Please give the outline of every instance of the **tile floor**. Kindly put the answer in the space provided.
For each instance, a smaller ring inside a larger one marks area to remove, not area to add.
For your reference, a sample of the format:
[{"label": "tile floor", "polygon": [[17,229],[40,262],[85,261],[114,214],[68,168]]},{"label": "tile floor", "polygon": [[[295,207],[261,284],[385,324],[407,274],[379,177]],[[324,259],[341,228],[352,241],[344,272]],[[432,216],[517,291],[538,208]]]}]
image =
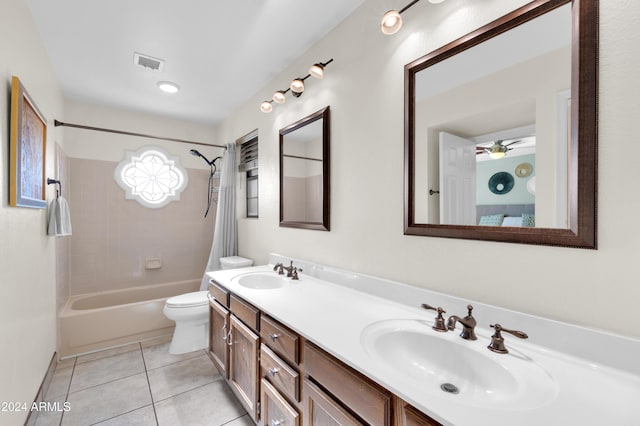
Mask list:
[{"label": "tile floor", "polygon": [[194,426],[198,425],[219,426],[255,426],[203,350],[180,355],[172,355],[168,352],[169,338],[146,341],[64,360],[58,364],[45,397],[46,401],[57,403],[60,408],[67,401],[71,407],[69,411],[41,411],[36,419],[35,425],[76,425],[80,426],[97,425],[105,426],[126,425]]}]

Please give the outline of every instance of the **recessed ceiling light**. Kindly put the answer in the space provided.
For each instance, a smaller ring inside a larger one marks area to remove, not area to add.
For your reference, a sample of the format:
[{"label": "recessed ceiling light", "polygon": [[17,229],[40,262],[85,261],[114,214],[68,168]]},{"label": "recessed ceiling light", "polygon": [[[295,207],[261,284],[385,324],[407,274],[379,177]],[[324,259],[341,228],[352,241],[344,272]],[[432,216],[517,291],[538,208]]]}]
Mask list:
[{"label": "recessed ceiling light", "polygon": [[177,93],[180,89],[178,85],[174,83],[166,81],[161,81],[156,84],[158,85],[159,89],[167,93]]}]

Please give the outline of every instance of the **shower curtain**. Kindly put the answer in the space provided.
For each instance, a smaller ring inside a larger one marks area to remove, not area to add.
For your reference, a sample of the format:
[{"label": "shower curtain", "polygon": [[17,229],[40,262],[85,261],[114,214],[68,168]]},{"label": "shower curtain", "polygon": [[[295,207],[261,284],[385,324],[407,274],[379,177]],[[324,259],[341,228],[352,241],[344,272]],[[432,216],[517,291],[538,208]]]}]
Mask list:
[{"label": "shower curtain", "polygon": [[201,284],[201,290],[208,290],[208,279],[206,272],[215,271],[221,269],[219,259],[222,257],[233,256],[237,254],[237,230],[236,207],[236,178],[237,170],[236,147],[236,143],[226,144],[226,151],[222,159],[221,169],[220,186],[216,214],[213,240],[209,258]]}]

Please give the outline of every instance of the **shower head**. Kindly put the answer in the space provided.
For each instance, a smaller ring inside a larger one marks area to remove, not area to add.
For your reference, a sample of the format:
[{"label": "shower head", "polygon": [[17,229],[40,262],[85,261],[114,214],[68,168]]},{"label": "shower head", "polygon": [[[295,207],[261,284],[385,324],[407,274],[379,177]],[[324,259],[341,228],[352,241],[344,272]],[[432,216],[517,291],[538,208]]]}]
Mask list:
[{"label": "shower head", "polygon": [[192,149],[191,148],[190,153],[195,156],[200,157],[211,166],[216,160],[217,158],[211,161],[210,161],[202,154],[197,150],[196,149]]}]

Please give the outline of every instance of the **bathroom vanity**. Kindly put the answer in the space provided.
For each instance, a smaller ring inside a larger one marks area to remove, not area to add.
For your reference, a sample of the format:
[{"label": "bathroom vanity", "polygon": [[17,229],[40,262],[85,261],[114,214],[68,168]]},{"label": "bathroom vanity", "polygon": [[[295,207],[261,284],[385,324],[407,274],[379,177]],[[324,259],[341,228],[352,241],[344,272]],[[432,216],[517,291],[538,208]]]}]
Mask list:
[{"label": "bathroom vanity", "polygon": [[[477,341],[459,338],[460,326],[455,331],[437,332],[432,329],[435,313],[420,308],[422,303],[443,307],[447,314],[463,316],[469,301],[390,281],[334,269],[298,260],[292,262],[301,270],[298,281],[279,274],[272,269],[275,263],[289,264],[289,258],[271,254],[269,265],[210,273],[210,357],[255,422],[268,426],[337,424],[346,425],[537,425],[541,424],[632,425],[640,421],[640,368],[635,361],[640,357],[639,341],[473,302]],[[508,354],[498,354],[487,349],[494,331],[488,325],[498,323],[527,332],[531,338],[522,341],[508,334],[503,335]]]}]

